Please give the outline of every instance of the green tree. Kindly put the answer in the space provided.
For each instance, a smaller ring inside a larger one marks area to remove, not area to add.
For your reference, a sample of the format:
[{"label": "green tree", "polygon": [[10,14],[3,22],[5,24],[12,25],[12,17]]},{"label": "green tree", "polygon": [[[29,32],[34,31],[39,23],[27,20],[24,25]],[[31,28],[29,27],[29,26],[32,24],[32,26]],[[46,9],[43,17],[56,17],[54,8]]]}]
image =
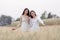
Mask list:
[{"label": "green tree", "polygon": [[48,18],[52,18],[51,12],[49,12],[48,17]]},{"label": "green tree", "polygon": [[11,24],[12,21],[12,17],[4,15],[3,14],[0,18],[0,26],[3,26]]},{"label": "green tree", "polygon": [[42,13],[41,19],[46,19],[46,15],[47,11],[44,11],[43,15]]}]

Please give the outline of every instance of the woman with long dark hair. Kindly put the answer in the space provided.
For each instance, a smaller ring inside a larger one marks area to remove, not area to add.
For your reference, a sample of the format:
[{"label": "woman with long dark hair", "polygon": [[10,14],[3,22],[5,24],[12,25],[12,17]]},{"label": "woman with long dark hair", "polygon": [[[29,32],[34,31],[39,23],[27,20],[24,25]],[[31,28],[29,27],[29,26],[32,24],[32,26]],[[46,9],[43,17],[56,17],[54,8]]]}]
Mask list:
[{"label": "woman with long dark hair", "polygon": [[21,17],[20,18],[20,23],[19,22],[18,27],[20,25],[21,27],[20,28],[22,32],[24,32],[28,31],[29,27],[29,9],[27,8],[25,8],[23,12]]},{"label": "woman with long dark hair", "polygon": [[29,9],[27,8],[25,8],[20,19],[21,19],[21,24],[20,22],[21,26],[21,31],[28,31],[29,27]]}]

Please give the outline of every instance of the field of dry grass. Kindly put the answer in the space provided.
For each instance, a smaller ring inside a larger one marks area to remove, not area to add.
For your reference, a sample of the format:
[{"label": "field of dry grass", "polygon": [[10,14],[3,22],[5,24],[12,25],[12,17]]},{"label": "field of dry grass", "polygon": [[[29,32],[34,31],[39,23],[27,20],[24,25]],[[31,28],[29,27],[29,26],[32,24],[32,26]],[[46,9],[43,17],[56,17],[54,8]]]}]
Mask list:
[{"label": "field of dry grass", "polygon": [[16,27],[18,25],[19,21],[18,22],[14,22],[10,25],[6,26],[0,26],[0,40],[60,40],[60,19],[45,19],[44,21],[46,25],[44,26],[40,26],[40,33],[39,31],[37,32],[23,32],[23,34],[20,30],[20,28],[19,28],[16,30],[12,30],[12,28]]},{"label": "field of dry grass", "polygon": [[[60,18],[57,18],[53,19],[45,19],[43,20],[46,25],[60,25]],[[8,26],[16,27],[19,23],[19,21],[15,21],[17,22],[12,22],[12,24]],[[41,22],[40,25],[41,26],[42,26]]]},{"label": "field of dry grass", "polygon": [[23,32],[25,33],[20,32],[20,28],[19,28],[16,30],[10,30],[14,27],[0,27],[0,40],[60,40],[60,25],[54,25],[52,26],[44,26],[42,27],[41,25],[40,29],[40,33],[39,31],[37,32],[32,32],[34,33],[30,32]]},{"label": "field of dry grass", "polygon": [[44,20],[45,24],[50,25],[60,25],[60,18],[54,18],[56,19],[53,18],[51,19],[46,19]]}]

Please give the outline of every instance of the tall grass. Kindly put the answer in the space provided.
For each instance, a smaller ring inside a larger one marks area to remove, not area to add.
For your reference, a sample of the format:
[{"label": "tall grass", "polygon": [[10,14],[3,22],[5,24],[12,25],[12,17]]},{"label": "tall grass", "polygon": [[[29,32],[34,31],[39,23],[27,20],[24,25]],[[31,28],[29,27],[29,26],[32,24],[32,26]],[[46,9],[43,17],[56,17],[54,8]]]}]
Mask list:
[{"label": "tall grass", "polygon": [[[60,19],[45,19],[44,21],[46,25],[49,25],[47,26],[43,26],[45,27],[40,26],[40,31],[36,32],[20,32],[20,28],[16,30],[12,30],[12,28],[17,26],[19,22],[18,20],[18,22],[14,22],[10,25],[4,27],[0,26],[0,40],[60,40]],[[51,25],[53,26],[50,26]],[[10,27],[9,28],[9,26],[10,26]]]},{"label": "tall grass", "polygon": [[54,19],[46,19],[44,20],[45,24],[50,25],[60,25],[60,18],[56,18]]},{"label": "tall grass", "polygon": [[45,27],[40,27],[40,33],[39,31],[37,32],[20,32],[20,28],[18,31],[18,29],[16,30],[12,30],[11,31],[12,27],[2,27],[4,28],[0,27],[0,40],[60,40],[60,26],[50,26],[52,27],[48,26],[43,26]]},{"label": "tall grass", "polygon": [[[57,18],[53,19],[45,19],[43,20],[46,25],[60,25],[60,18]],[[19,21],[15,21],[14,23],[13,21],[11,25],[8,26],[16,27],[19,23]],[[40,25],[41,26],[42,26],[41,22]]]}]

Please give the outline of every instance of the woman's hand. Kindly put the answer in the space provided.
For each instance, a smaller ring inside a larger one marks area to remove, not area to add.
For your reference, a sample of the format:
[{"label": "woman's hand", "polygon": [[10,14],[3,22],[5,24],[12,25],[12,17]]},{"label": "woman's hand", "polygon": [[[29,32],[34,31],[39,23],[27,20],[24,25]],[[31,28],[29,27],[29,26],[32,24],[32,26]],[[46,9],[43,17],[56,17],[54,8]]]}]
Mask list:
[{"label": "woman's hand", "polygon": [[16,30],[16,28],[11,29],[14,30]]}]

